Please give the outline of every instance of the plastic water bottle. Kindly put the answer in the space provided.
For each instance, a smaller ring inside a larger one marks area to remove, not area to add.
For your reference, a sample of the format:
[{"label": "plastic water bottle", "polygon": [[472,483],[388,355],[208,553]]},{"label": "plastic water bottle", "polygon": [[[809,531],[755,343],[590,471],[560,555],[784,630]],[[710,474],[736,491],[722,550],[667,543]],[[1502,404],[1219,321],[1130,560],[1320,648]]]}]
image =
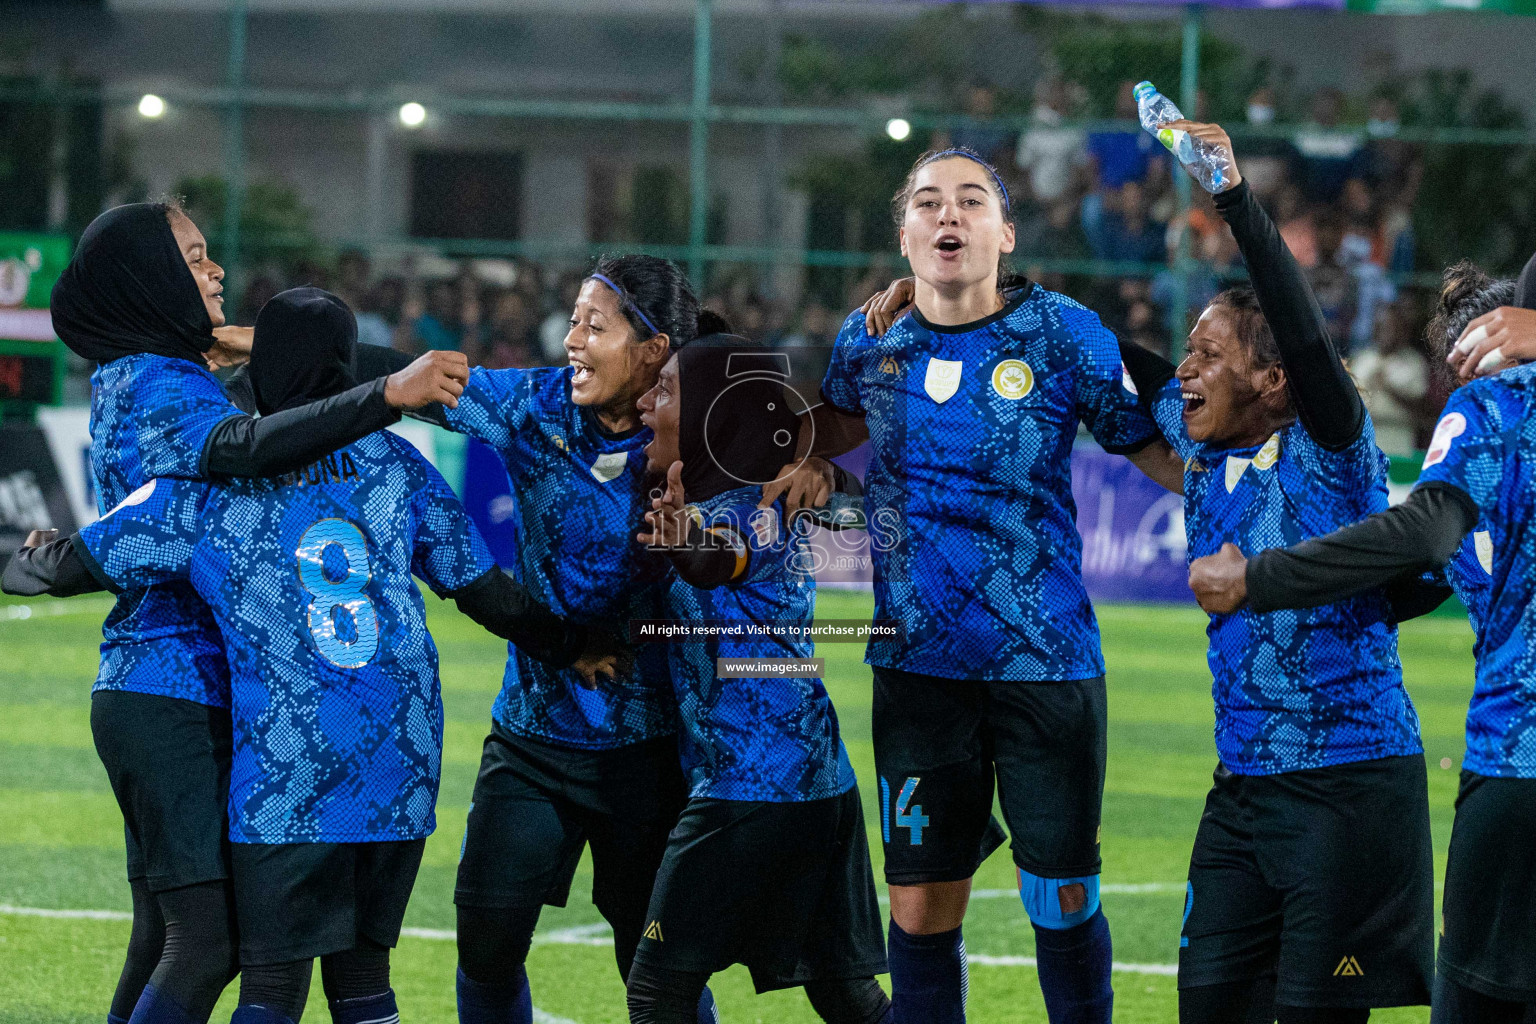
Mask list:
[{"label": "plastic water bottle", "polygon": [[1137,103],[1140,122],[1145,129],[1156,137],[1181,163],[1192,171],[1204,189],[1213,194],[1227,190],[1233,177],[1231,154],[1192,137],[1184,131],[1161,126],[1183,118],[1177,106],[1160,92],[1147,80],[1135,85],[1133,93]]}]

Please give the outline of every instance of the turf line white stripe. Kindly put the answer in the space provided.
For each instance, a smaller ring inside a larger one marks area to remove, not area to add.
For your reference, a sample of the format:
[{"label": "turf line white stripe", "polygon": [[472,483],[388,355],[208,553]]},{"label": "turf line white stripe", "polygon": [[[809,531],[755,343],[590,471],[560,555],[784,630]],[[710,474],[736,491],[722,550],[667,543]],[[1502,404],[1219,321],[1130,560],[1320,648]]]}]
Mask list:
[{"label": "turf line white stripe", "polygon": [[[1037,967],[1038,963],[1036,957],[1016,956],[995,956],[983,954],[969,953],[968,962],[973,965],[1009,967]],[[1168,976],[1177,976],[1177,964],[1139,964],[1114,962],[1111,969],[1116,972]]]},{"label": "turf line white stripe", "polygon": [[63,616],[90,615],[102,615],[111,610],[114,603],[99,601],[80,602],[70,601],[57,601],[48,603],[11,605],[0,606],[0,623],[11,621],[26,621],[37,618]]},{"label": "turf line white stripe", "polygon": [[118,911],[82,909],[56,909],[19,907],[8,904],[0,904],[0,914],[12,916],[22,916],[55,919],[76,919],[124,921],[133,919],[131,913]]}]

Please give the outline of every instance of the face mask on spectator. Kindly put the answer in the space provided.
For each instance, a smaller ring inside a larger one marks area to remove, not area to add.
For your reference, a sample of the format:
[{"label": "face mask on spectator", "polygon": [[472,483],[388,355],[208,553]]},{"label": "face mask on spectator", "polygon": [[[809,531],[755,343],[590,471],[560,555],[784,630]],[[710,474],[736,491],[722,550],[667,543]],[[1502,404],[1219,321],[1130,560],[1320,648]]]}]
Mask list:
[{"label": "face mask on spectator", "polygon": [[1247,116],[1250,123],[1258,125],[1265,125],[1274,121],[1275,113],[1274,107],[1266,104],[1254,103],[1247,106]]}]

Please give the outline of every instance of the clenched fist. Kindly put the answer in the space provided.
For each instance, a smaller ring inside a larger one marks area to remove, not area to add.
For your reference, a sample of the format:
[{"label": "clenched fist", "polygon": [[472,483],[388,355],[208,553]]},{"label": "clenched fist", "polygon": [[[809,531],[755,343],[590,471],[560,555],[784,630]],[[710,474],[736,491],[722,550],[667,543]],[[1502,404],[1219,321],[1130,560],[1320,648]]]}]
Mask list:
[{"label": "clenched fist", "polygon": [[469,370],[468,360],[462,352],[435,350],[422,355],[404,369],[389,376],[386,381],[385,400],[392,407],[398,409],[416,409],[435,402],[455,409],[467,382]]}]

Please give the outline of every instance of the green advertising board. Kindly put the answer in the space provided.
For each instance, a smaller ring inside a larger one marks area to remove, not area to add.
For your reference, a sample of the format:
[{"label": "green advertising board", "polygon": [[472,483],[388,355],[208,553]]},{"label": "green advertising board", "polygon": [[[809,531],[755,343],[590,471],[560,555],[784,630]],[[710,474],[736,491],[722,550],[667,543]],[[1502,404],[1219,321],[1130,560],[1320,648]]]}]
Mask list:
[{"label": "green advertising board", "polygon": [[57,235],[0,232],[0,403],[55,404],[62,402],[66,350],[53,331],[49,309],[51,290],[69,261],[71,245],[67,237]]}]

